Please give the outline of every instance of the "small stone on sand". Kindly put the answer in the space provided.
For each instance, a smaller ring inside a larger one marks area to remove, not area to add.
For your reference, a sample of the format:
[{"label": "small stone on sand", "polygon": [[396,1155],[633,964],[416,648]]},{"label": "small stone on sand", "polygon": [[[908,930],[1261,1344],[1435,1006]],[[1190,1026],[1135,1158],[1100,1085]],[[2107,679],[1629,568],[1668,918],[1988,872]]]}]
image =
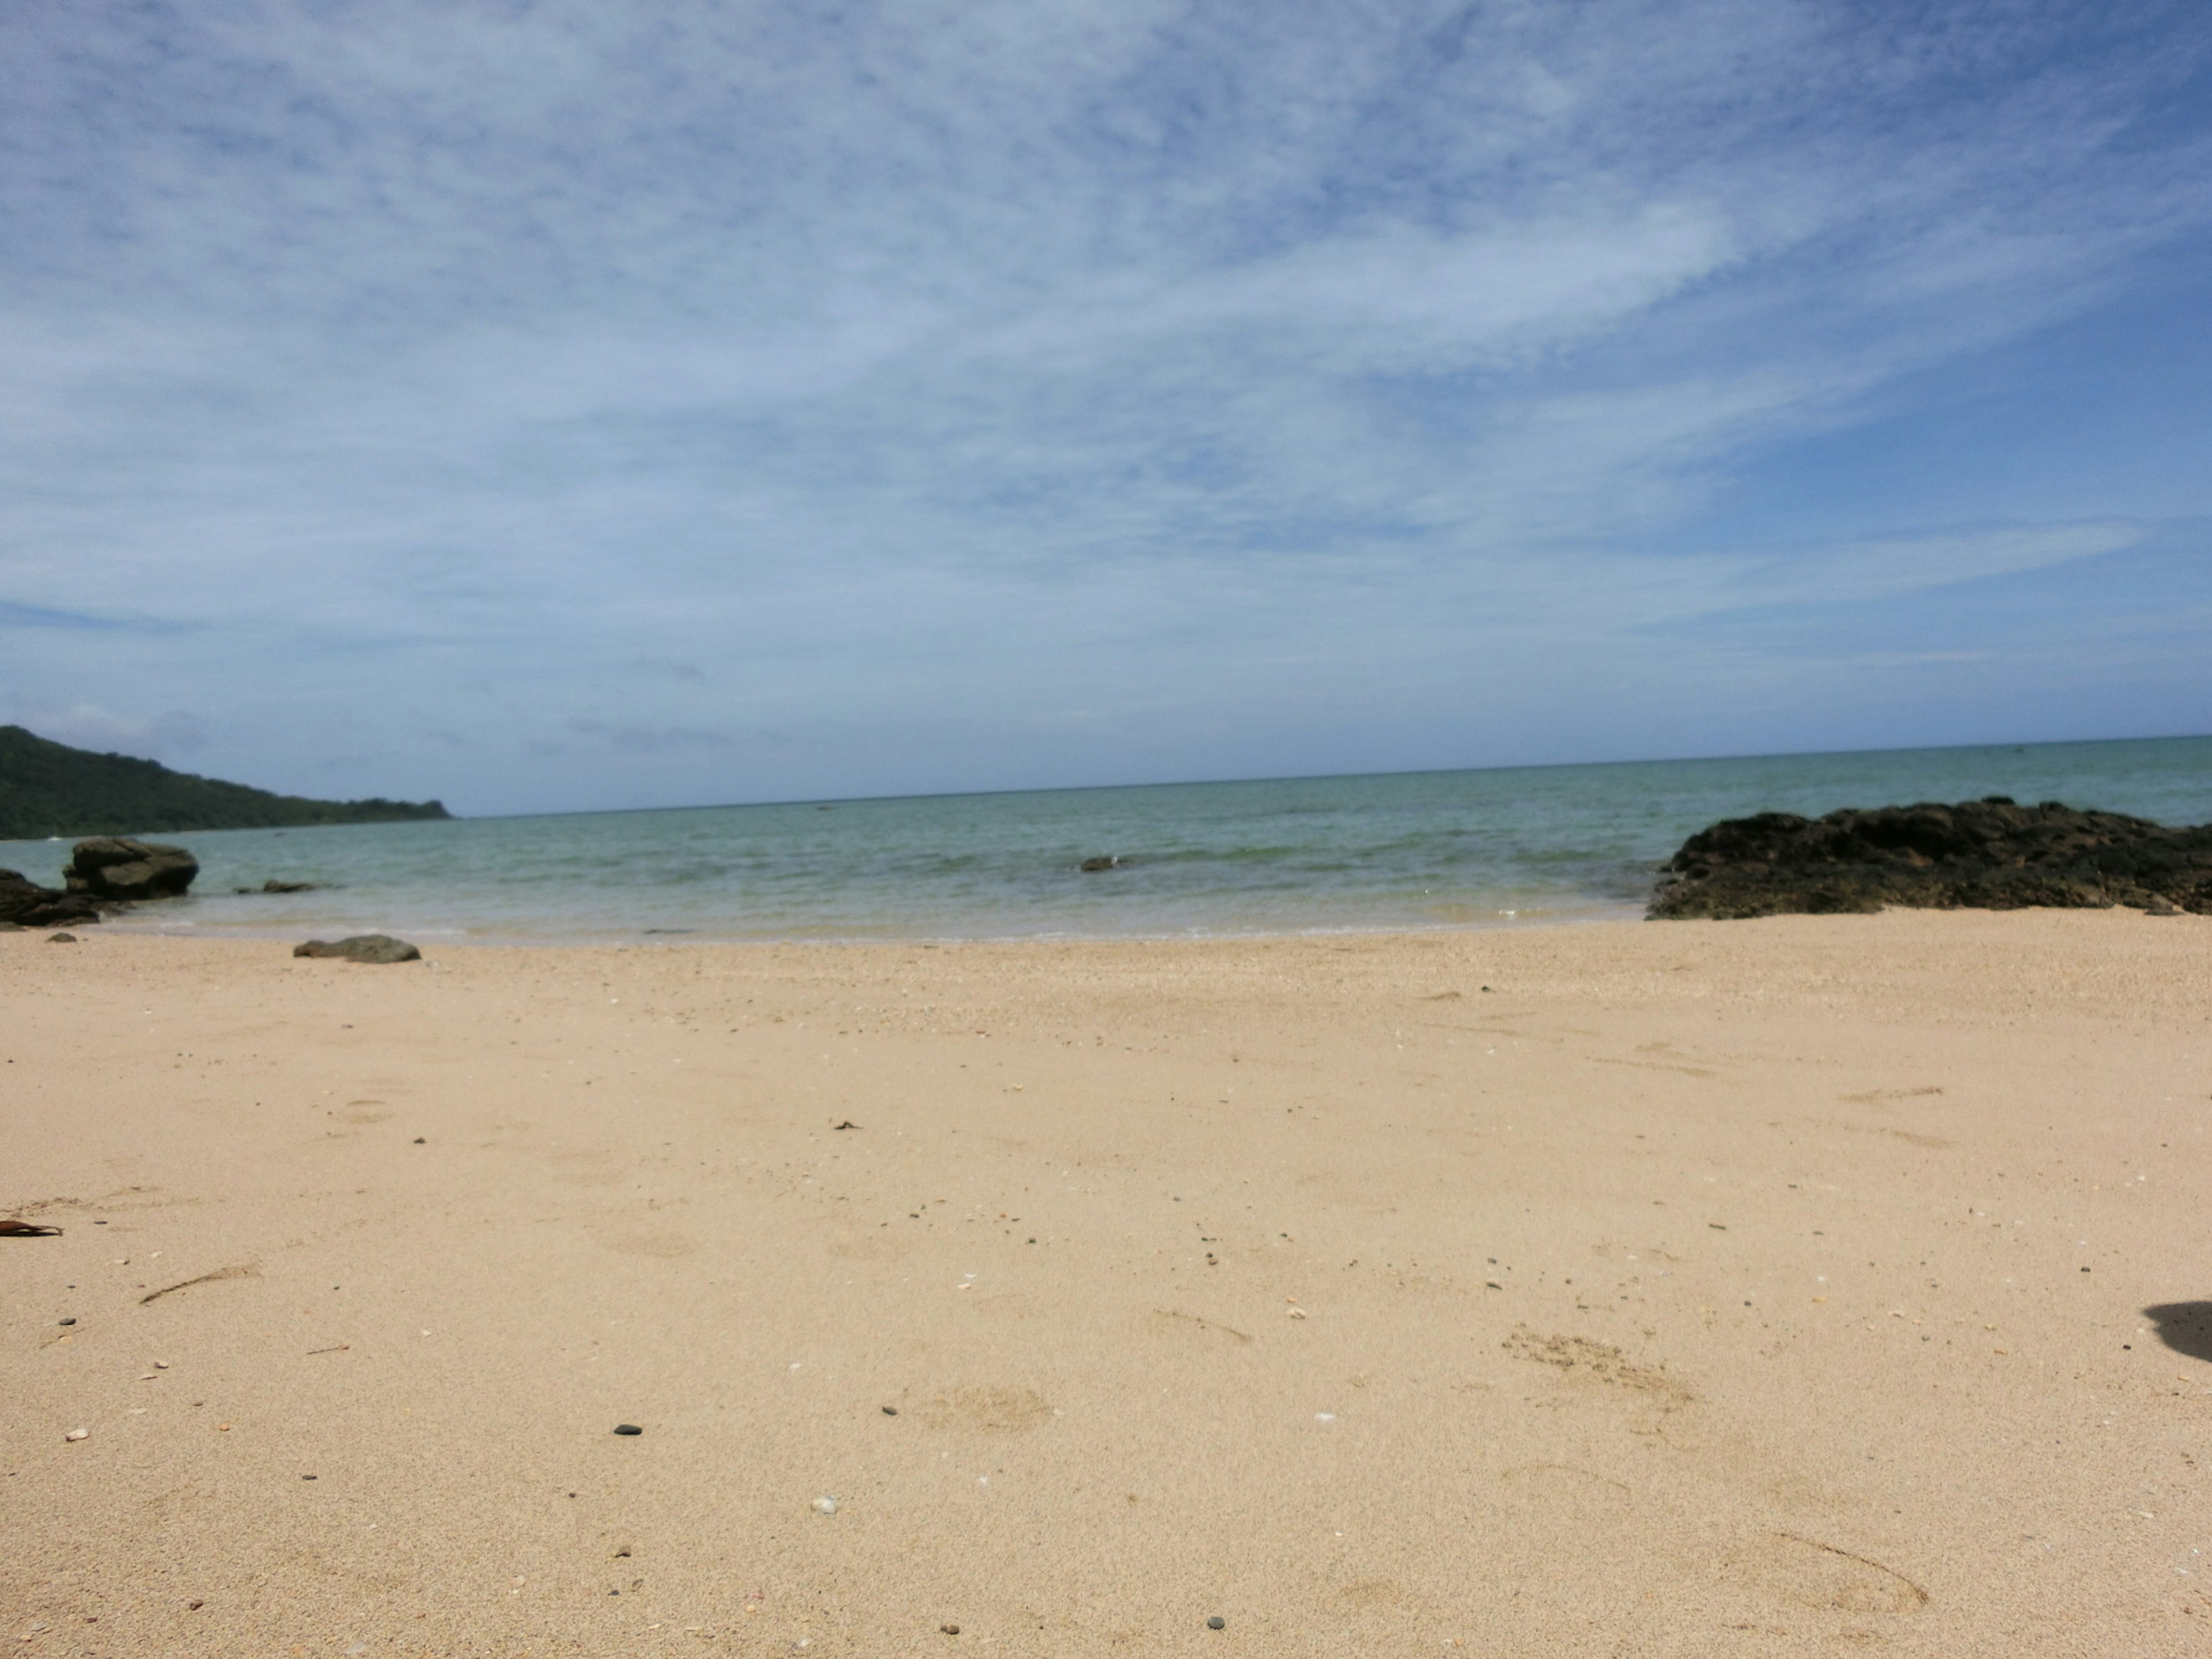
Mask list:
[{"label": "small stone on sand", "polygon": [[643,1431],[640,1425],[625,1423],[617,1425],[612,1431],[617,1436],[641,1436]]}]

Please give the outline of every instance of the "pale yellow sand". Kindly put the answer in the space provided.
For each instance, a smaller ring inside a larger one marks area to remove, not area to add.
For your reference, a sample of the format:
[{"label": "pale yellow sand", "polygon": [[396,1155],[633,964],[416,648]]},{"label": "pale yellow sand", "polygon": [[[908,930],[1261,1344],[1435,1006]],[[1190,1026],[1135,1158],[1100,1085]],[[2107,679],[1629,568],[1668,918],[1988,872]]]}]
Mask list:
[{"label": "pale yellow sand", "polygon": [[64,1226],[64,1237],[0,1242],[0,1639],[25,1654],[1601,1655],[2212,1653],[2212,1364],[2166,1346],[2142,1309],[2212,1297],[2212,921],[2109,914],[1936,915],[1194,945],[439,951],[427,967],[295,962],[280,945],[104,935],[0,937],[0,1208]]}]

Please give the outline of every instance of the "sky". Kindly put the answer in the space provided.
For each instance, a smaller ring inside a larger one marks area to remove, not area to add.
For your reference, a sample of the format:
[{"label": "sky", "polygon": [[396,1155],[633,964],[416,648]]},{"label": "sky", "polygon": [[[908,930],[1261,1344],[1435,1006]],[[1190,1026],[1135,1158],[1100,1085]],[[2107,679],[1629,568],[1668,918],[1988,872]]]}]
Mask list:
[{"label": "sky", "polygon": [[2212,732],[2212,10],[2199,0],[1498,3],[1121,0],[546,3],[12,0],[0,33],[0,723],[296,793],[441,799],[464,814]]}]

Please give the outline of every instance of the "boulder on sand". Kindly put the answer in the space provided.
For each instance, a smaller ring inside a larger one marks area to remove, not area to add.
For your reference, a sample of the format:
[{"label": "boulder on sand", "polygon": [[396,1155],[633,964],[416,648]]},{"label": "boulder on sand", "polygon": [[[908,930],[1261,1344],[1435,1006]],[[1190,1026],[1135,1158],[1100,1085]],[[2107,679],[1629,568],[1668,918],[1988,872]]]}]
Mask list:
[{"label": "boulder on sand", "polygon": [[126,837],[95,837],[76,843],[71,864],[63,872],[68,891],[99,899],[127,901],[165,898],[183,896],[199,871],[196,858],[183,848],[146,842]]},{"label": "boulder on sand", "polygon": [[1665,866],[1648,914],[1654,919],[1737,919],[1782,914],[1869,913],[1887,906],[1980,908],[2136,907],[2154,915],[2182,910],[2212,915],[2212,825],[2177,829],[2116,813],[2077,810],[2053,801],[2026,808],[2002,796],[1977,801],[1837,811],[1814,821],[1784,812],[1720,822],[1691,837]]},{"label": "boulder on sand", "polygon": [[89,897],[65,893],[36,885],[15,871],[0,870],[0,922],[21,927],[46,927],[94,923],[100,920],[98,902]]},{"label": "boulder on sand", "polygon": [[385,934],[354,936],[334,942],[311,940],[295,947],[295,957],[335,958],[371,964],[393,963],[421,960],[420,950],[410,944]]}]

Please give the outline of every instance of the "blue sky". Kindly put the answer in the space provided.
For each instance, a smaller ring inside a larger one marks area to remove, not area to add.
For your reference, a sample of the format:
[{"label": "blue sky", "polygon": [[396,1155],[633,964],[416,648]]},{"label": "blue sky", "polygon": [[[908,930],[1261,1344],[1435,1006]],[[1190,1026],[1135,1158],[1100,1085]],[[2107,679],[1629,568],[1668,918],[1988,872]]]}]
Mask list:
[{"label": "blue sky", "polygon": [[18,3],[0,15],[0,721],[288,791],[439,797],[473,812],[2212,731],[2212,8],[2188,3],[1293,3],[519,4]]}]

